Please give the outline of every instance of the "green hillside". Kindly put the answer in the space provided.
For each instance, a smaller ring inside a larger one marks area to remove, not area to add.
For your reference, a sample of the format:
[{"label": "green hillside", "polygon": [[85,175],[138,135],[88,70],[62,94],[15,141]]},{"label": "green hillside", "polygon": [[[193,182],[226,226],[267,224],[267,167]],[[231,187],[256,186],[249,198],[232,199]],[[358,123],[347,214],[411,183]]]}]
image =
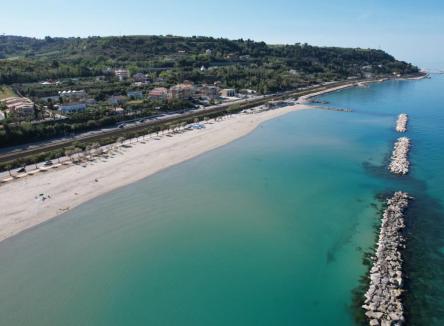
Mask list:
[{"label": "green hillside", "polygon": [[[102,75],[113,68],[122,67],[129,68],[132,73],[137,72],[160,74],[171,82],[187,79],[197,82],[208,82],[219,80],[234,87],[255,89],[264,92],[282,90],[315,82],[344,79],[353,76],[361,77],[367,74],[415,73],[419,70],[410,64],[398,60],[381,50],[310,46],[306,44],[282,45],[268,45],[263,42],[256,42],[249,40],[231,40],[206,37],[146,36],[99,37],[79,38],[49,38],[41,39],[13,36],[0,36],[0,84],[20,83],[69,77],[82,77]],[[201,71],[202,66],[209,69]]]}]

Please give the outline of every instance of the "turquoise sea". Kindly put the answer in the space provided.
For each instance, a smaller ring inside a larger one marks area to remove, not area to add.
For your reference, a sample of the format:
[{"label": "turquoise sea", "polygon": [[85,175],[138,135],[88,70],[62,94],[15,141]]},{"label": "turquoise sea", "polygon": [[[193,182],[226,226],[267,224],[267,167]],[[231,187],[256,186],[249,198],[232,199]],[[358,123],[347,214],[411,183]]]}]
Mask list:
[{"label": "turquoise sea", "polygon": [[[408,191],[416,198],[408,214],[408,237],[405,268],[407,277],[406,305],[410,325],[444,325],[444,319],[444,130],[444,76],[434,75],[431,80],[385,82],[366,88],[356,88],[324,96],[331,106],[352,108],[352,113],[317,110],[295,112],[264,123],[252,133],[234,142],[136,183],[93,200],[60,217],[21,234],[0,244],[0,325],[215,325],[345,325],[354,325],[353,292],[367,270],[363,263],[364,253],[373,248],[382,194],[399,189]],[[403,178],[390,176],[385,167],[395,139],[394,125],[397,115],[406,111],[410,116],[408,136],[412,139],[412,174]]]}]

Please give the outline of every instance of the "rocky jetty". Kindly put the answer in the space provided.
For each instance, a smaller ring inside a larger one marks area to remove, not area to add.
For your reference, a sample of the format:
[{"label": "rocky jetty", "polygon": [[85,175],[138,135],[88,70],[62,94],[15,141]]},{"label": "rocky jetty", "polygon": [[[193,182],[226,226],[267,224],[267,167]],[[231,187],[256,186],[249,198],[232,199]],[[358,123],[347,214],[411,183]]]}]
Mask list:
[{"label": "rocky jetty", "polygon": [[380,326],[402,325],[404,322],[404,311],[401,297],[403,290],[402,258],[401,251],[404,247],[404,239],[402,232],[405,226],[404,221],[404,212],[408,205],[409,197],[407,193],[401,192],[396,192],[391,198],[387,200],[387,207],[383,214],[377,246],[369,276],[370,280],[369,287],[365,295],[365,299],[363,307],[366,311],[366,315],[371,326],[382,325]]},{"label": "rocky jetty", "polygon": [[390,171],[395,174],[406,175],[409,171],[409,166],[410,164],[408,160],[408,154],[410,147],[410,139],[406,137],[400,137],[395,144],[394,147],[391,158],[391,162],[389,166]]},{"label": "rocky jetty", "polygon": [[396,131],[399,132],[406,132],[407,130],[408,115],[404,113],[403,113],[399,115],[398,118],[396,125]]}]

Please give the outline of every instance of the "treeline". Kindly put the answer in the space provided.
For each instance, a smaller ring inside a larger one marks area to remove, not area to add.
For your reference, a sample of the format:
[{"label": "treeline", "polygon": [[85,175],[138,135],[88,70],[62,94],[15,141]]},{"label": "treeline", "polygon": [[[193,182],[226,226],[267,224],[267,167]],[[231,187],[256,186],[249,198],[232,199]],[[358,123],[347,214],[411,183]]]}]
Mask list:
[{"label": "treeline", "polygon": [[[107,68],[126,67],[133,73],[139,71],[148,72],[156,68],[176,69],[176,73],[194,73],[196,78],[204,79],[206,74],[197,71],[201,66],[218,67],[216,76],[227,80],[233,84],[243,68],[250,74],[267,77],[289,71],[293,69],[301,80],[314,79],[342,78],[363,73],[363,67],[367,67],[365,71],[377,74],[400,73],[414,73],[419,70],[410,64],[399,61],[383,51],[370,49],[326,47],[319,47],[302,44],[271,46],[263,42],[256,42],[249,40],[236,40],[218,39],[207,37],[141,36],[70,38],[49,38],[41,39],[13,36],[0,36],[0,81],[4,84],[32,82],[47,79],[55,79],[69,77],[85,77],[103,74]],[[239,73],[233,73],[230,67]]]}]

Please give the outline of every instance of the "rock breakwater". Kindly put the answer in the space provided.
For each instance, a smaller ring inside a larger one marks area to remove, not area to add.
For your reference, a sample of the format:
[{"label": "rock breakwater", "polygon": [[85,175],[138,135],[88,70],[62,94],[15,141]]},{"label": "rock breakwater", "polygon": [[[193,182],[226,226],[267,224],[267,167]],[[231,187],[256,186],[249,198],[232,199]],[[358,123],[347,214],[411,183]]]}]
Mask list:
[{"label": "rock breakwater", "polygon": [[408,205],[409,199],[409,195],[404,192],[396,192],[393,196],[387,200],[387,207],[383,214],[377,246],[369,276],[370,280],[369,287],[365,295],[365,299],[363,307],[366,311],[366,315],[371,326],[382,325],[380,326],[401,325],[405,322],[404,314],[404,310],[401,298],[403,290],[402,256],[401,252],[404,247],[405,240],[402,233],[405,226],[404,219],[404,213]]},{"label": "rock breakwater", "polygon": [[404,113],[403,113],[399,115],[398,118],[396,125],[396,131],[399,132],[405,132],[407,131],[408,115]]},{"label": "rock breakwater", "polygon": [[405,175],[409,172],[409,168],[410,164],[408,160],[408,155],[410,148],[410,139],[406,137],[400,137],[395,144],[393,152],[392,151],[391,161],[389,165],[389,169],[392,173],[401,175]]}]

